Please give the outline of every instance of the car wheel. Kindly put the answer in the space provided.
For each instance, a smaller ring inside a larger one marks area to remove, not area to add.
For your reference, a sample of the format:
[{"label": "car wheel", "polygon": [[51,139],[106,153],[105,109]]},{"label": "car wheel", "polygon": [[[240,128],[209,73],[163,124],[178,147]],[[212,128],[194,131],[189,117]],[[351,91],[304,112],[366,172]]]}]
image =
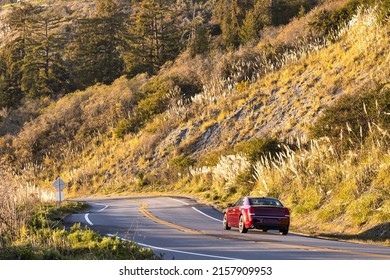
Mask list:
[{"label": "car wheel", "polygon": [[288,233],[288,229],[283,229],[285,230],[280,230],[280,233],[282,233],[282,235],[287,235]]},{"label": "car wheel", "polygon": [[241,214],[239,221],[239,232],[242,233],[247,233],[248,229],[245,227],[244,222],[243,216]]},{"label": "car wheel", "polygon": [[262,229],[262,232],[267,232],[269,230],[267,229]]},{"label": "car wheel", "polygon": [[228,224],[227,217],[225,213],[223,220],[223,228],[226,230],[230,230],[231,228]]}]

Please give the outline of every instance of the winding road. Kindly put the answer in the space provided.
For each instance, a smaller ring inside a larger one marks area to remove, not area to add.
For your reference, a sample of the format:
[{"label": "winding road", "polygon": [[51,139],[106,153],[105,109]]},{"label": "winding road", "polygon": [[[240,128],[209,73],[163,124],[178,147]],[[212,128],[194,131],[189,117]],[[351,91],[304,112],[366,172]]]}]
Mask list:
[{"label": "winding road", "polygon": [[280,235],[278,231],[263,232],[251,229],[247,234],[240,234],[236,228],[228,231],[222,229],[222,213],[211,207],[198,203],[194,200],[186,197],[163,197],[159,196],[149,197],[144,197],[124,197],[81,200],[91,205],[87,212],[69,215],[65,221],[68,226],[77,223],[85,224],[103,235],[114,235],[125,240],[133,241],[144,247],[148,247],[164,259],[173,260],[353,260],[358,259],[363,260],[390,259],[390,247],[358,244],[310,237],[290,232],[287,236]]}]

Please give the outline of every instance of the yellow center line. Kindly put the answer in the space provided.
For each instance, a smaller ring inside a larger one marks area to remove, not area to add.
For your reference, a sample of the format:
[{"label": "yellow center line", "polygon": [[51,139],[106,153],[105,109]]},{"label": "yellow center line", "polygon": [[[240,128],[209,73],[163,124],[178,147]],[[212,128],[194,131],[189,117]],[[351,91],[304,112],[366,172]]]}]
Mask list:
[{"label": "yellow center line", "polygon": [[192,229],[182,226],[163,220],[155,216],[150,212],[148,210],[148,204],[144,202],[134,201],[136,200],[131,200],[131,202],[134,202],[140,204],[140,208],[139,210],[144,216],[157,223],[168,226],[168,227],[175,228],[184,232],[196,234],[203,234],[202,232]]},{"label": "yellow center line", "polygon": [[[319,247],[302,245],[287,244],[283,243],[283,244],[276,242],[258,241],[254,241],[255,243],[260,244],[276,246],[294,249],[298,249],[312,251],[321,251],[339,253],[343,253],[355,255],[360,255],[370,257],[379,257],[387,259],[390,259],[389,255],[380,254],[364,252],[355,251],[340,249],[335,249]],[[130,200],[130,201],[141,205],[139,210],[144,216],[157,223],[189,233],[206,235],[207,236],[215,236],[217,235],[210,234],[175,224],[161,219],[155,216],[150,212],[148,210],[148,205],[147,203],[134,200]],[[218,237],[223,237],[222,235]]]}]

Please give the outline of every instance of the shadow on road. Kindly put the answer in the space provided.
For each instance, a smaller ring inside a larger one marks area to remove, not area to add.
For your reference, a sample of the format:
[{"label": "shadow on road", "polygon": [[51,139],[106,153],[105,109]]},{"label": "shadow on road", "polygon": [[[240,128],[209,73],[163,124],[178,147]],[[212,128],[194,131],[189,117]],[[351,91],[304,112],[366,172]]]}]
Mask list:
[{"label": "shadow on road", "polygon": [[321,234],[318,236],[324,237],[341,239],[346,240],[350,240],[363,241],[365,242],[370,241],[384,243],[387,245],[390,245],[390,222],[386,223],[384,223],[358,234]]}]

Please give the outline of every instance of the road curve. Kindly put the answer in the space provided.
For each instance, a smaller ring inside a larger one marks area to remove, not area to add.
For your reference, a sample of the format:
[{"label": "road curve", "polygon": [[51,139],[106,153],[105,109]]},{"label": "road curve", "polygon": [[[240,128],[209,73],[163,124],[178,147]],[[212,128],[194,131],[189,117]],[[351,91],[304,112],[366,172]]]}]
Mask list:
[{"label": "road curve", "polygon": [[142,246],[150,248],[164,259],[189,260],[232,260],[236,259],[245,260],[353,260],[390,259],[390,248],[379,246],[350,243],[316,238],[290,233],[286,236],[280,235],[278,231],[263,232],[251,229],[247,234],[240,234],[236,228],[226,232],[222,227],[222,213],[208,206],[200,204],[190,198],[182,197],[167,197],[155,196],[153,197],[125,197],[83,200],[91,206],[88,212],[70,215],[66,219],[66,224],[80,223],[85,224],[104,235],[115,235],[122,239],[136,242]]}]

